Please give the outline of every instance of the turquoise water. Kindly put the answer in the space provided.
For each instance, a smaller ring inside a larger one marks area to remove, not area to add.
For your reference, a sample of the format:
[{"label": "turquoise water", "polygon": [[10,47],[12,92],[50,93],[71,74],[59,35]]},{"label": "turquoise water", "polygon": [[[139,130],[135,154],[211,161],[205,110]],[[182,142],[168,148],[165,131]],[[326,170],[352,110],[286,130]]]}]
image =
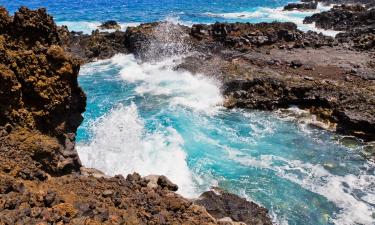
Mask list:
[{"label": "turquoise water", "polygon": [[374,224],[373,214],[375,203],[375,182],[374,165],[367,162],[360,156],[358,149],[346,147],[339,142],[339,137],[297,122],[291,117],[286,117],[281,114],[260,111],[228,110],[221,107],[222,97],[219,90],[220,84],[213,79],[198,75],[194,76],[189,73],[172,71],[171,67],[175,62],[171,59],[156,63],[138,63],[132,55],[118,55],[111,59],[86,65],[81,71],[80,82],[88,96],[88,106],[84,116],[86,118],[78,133],[78,149],[84,165],[98,168],[112,175],[120,173],[125,174],[137,171],[143,175],[156,174],[165,174],[180,187],[179,193],[189,197],[194,197],[213,186],[219,186],[259,203],[270,209],[276,221],[281,224]]}]

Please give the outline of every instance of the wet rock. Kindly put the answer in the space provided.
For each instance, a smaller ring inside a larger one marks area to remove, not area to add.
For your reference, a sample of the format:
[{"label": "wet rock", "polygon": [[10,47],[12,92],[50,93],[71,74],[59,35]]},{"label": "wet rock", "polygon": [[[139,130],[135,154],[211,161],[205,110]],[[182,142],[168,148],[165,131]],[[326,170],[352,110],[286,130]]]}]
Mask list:
[{"label": "wet rock", "polygon": [[98,27],[101,29],[109,29],[120,30],[121,28],[121,27],[116,21],[112,20],[109,20],[103,23]]},{"label": "wet rock", "polygon": [[[258,205],[253,202],[250,202],[245,199],[233,194],[229,193],[217,188],[212,191],[204,192],[194,203],[205,207],[208,212],[214,217],[218,219],[229,218],[236,222],[242,222],[246,224],[258,224],[271,225],[272,221],[268,214],[268,210]],[[224,224],[229,223],[229,219],[225,219]]]},{"label": "wet rock", "polygon": [[360,5],[339,5],[334,7],[328,11],[315,14],[310,17],[306,17],[304,20],[304,23],[314,23],[318,28],[329,29],[344,31],[351,30],[355,28],[360,27],[374,25],[375,21],[374,14],[375,10],[368,10],[364,7]]},{"label": "wet rock", "polygon": [[305,3],[291,3],[285,6],[284,9],[285,10],[289,11],[296,10],[313,10],[317,8],[317,4],[319,4],[316,2],[309,2]]},{"label": "wet rock", "polygon": [[178,190],[178,186],[170,181],[168,178],[162,175],[161,177],[160,175],[157,181],[157,184],[163,188],[165,188],[171,191],[176,191]]}]

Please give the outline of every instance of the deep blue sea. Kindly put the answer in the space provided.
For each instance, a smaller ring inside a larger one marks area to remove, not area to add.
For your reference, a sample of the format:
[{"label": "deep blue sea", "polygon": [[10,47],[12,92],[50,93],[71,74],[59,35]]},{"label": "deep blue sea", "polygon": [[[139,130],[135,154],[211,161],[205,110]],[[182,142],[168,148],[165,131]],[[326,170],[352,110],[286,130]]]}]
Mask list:
[{"label": "deep blue sea", "polygon": [[[375,165],[362,157],[369,146],[351,138],[333,134],[309,125],[315,118],[292,106],[285,112],[267,112],[251,110],[229,110],[222,107],[223,97],[220,92],[220,82],[203,74],[194,75],[188,72],[175,71],[171,68],[180,60],[178,56],[151,63],[139,62],[131,55],[117,55],[111,59],[94,62],[83,66],[80,73],[79,82],[87,94],[88,100],[87,110],[84,114],[85,119],[78,131],[77,147],[84,166],[98,168],[110,175],[138,172],[142,175],[163,174],[179,185],[179,194],[193,198],[213,186],[218,186],[261,204],[269,209],[275,223],[295,225],[354,224],[375,225]],[[48,1],[24,0],[0,0],[0,4],[12,11],[23,5],[33,8],[46,7],[59,24],[66,24],[71,29],[88,33],[103,21],[113,19],[119,21],[125,30],[127,26],[145,22],[162,20],[189,25],[193,23],[212,23],[216,21],[291,21],[297,23],[301,29],[314,29],[302,24],[303,17],[314,12],[282,12],[281,7],[289,0],[218,0],[214,1],[136,0],[111,1],[107,0],[53,0]],[[326,11],[327,7],[320,6],[316,11]]]}]

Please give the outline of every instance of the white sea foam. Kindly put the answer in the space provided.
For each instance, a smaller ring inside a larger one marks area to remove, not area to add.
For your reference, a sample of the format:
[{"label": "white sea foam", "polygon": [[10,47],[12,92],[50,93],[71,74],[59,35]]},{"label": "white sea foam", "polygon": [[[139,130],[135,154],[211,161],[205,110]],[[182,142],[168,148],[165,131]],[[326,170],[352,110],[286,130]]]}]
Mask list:
[{"label": "white sea foam", "polygon": [[178,105],[188,107],[195,110],[207,113],[216,111],[218,106],[222,104],[223,99],[220,91],[218,82],[215,80],[199,74],[193,75],[188,72],[176,71],[172,68],[176,59],[168,59],[154,63],[138,63],[132,55],[117,56],[123,59],[124,66],[120,73],[122,79],[126,80],[128,82],[140,82],[135,91],[140,95],[150,94],[156,96],[166,96],[170,98],[170,103],[173,107]]},{"label": "white sea foam", "polygon": [[[94,30],[98,29],[101,24],[101,22],[95,21],[60,21],[56,23],[61,26],[62,25],[63,25],[67,26],[70,31],[82,32],[85,34],[91,34]],[[137,26],[141,24],[139,23],[133,22],[135,23],[119,23],[119,24],[121,27],[120,31],[125,31],[128,27]],[[100,31],[114,32],[116,30],[110,29],[105,29],[103,30]]]},{"label": "white sea foam", "polygon": [[93,138],[92,142],[88,144],[82,144],[77,147],[81,160],[86,167],[91,167],[99,169],[109,175],[126,174],[137,172],[144,176],[152,174],[159,174],[165,175],[179,186],[179,193],[188,196],[195,196],[195,192],[191,173],[186,162],[186,155],[182,148],[183,140],[174,128],[168,128],[164,130],[160,130],[150,133],[145,130],[143,121],[139,115],[135,103],[129,106],[119,105],[97,121],[94,122],[91,127]]},{"label": "white sea foam", "polygon": [[[372,225],[375,221],[373,214],[375,207],[370,205],[375,197],[375,175],[361,174],[357,176],[351,174],[343,176],[335,175],[326,170],[323,166],[307,163],[297,160],[288,160],[284,158],[270,155],[264,155],[259,158],[248,156],[244,157],[236,156],[230,153],[229,157],[238,162],[244,165],[254,167],[273,170],[281,177],[289,180],[297,184],[306,189],[323,196],[336,205],[340,210],[334,217],[329,219],[334,223],[340,225],[348,225],[357,224]],[[359,191],[366,193],[362,198],[358,198],[355,193]],[[369,167],[374,165],[363,165]]]},{"label": "white sea foam", "polygon": [[282,7],[276,8],[272,8],[260,7],[253,11],[238,12],[226,13],[205,13],[206,16],[223,18],[228,19],[245,20],[249,20],[252,22],[269,22],[275,21],[286,22],[292,22],[297,24],[298,28],[304,31],[312,30],[313,31],[321,32],[326,35],[331,36],[335,36],[338,32],[337,31],[320,29],[316,28],[314,24],[304,24],[303,21],[304,18],[313,14],[328,10],[333,6],[325,6],[319,3],[316,10],[298,11],[297,10],[291,11],[284,11]]}]

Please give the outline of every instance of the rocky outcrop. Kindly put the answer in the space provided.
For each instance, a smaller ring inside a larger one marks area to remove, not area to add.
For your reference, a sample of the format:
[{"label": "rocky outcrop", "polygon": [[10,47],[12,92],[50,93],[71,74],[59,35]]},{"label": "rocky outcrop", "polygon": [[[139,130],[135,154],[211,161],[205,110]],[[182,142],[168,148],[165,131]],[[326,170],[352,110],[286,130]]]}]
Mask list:
[{"label": "rocky outcrop", "polygon": [[142,24],[136,27],[129,27],[126,32],[125,37],[126,37],[125,42],[127,49],[136,56],[145,60],[153,60],[175,55],[180,55],[188,52],[192,50],[191,38],[189,35],[190,28],[186,26],[171,23],[167,22],[157,22],[153,23]]},{"label": "rocky outcrop", "polygon": [[107,21],[103,23],[98,27],[103,30],[104,29],[109,29],[120,30],[121,28],[121,27],[117,22],[113,20],[108,20],[110,21]]},{"label": "rocky outcrop", "polygon": [[208,42],[207,50],[212,48],[213,43],[218,42],[223,46],[237,49],[246,50],[264,46],[278,47],[287,45],[292,48],[309,47],[314,47],[331,46],[335,45],[334,39],[314,32],[309,32],[305,33],[297,29],[297,26],[293,23],[286,23],[274,22],[272,23],[260,23],[256,24],[244,23],[218,23],[211,25],[205,25],[201,24],[195,25],[191,28],[191,36],[197,41],[199,41],[199,45],[201,46]]},{"label": "rocky outcrop", "polygon": [[336,37],[339,43],[345,46],[353,47],[353,48],[361,50],[372,50],[375,46],[375,9],[368,9],[361,5],[341,5],[339,6],[334,6],[331,10],[312,15],[311,17],[307,17],[304,19],[304,23],[314,23],[318,28],[329,29],[344,31],[343,33],[339,33]]},{"label": "rocky outcrop", "polygon": [[272,221],[269,215],[267,209],[245,199],[233,194],[226,192],[223,190],[218,188],[214,188],[213,190],[205,192],[197,199],[194,202],[195,204],[203,206],[214,218],[218,219],[219,223],[224,225],[237,224],[247,224],[268,225],[272,225]]},{"label": "rocky outcrop", "polygon": [[122,53],[126,54],[128,51],[125,46],[125,33],[121,31],[111,32],[99,32],[99,30],[93,31],[91,35],[84,34],[81,32],[71,32],[65,27],[59,28],[59,33],[62,40],[62,44],[66,50],[75,57],[81,60],[82,63],[90,62],[97,59],[106,59],[111,57],[118,53]]},{"label": "rocky outcrop", "polygon": [[304,23],[315,23],[316,27],[324,29],[330,29],[334,30],[343,31],[351,30],[355,28],[365,27],[370,26],[375,26],[375,9],[368,10],[364,7],[360,5],[341,5],[339,6],[333,6],[333,8],[328,11],[315,14],[311,16],[304,19]]},{"label": "rocky outcrop", "polygon": [[353,30],[342,33],[337,34],[336,37],[339,42],[345,45],[347,45],[351,46],[355,49],[362,50],[374,50],[375,48],[375,26],[372,27],[358,28],[353,29]]},{"label": "rocky outcrop", "polygon": [[[10,160],[11,164],[1,163],[3,166],[7,165],[13,170],[17,164],[26,166],[31,172],[38,172],[41,167],[46,172],[53,174],[59,174],[79,170],[80,164],[77,153],[74,148],[75,133],[83,118],[81,114],[85,109],[85,96],[77,82],[79,67],[78,61],[67,55],[59,45],[60,41],[57,28],[52,19],[43,9],[31,11],[23,7],[11,18],[5,9],[1,7],[0,12],[1,17],[0,46],[0,124],[3,128],[2,140],[0,145],[3,150],[10,146],[14,146],[8,149],[8,153],[0,152],[3,156],[1,160]],[[24,157],[30,157],[30,161],[35,161],[39,164],[39,168],[24,160]]]},{"label": "rocky outcrop", "polygon": [[288,11],[297,10],[303,11],[306,10],[313,10],[317,9],[318,2],[308,2],[306,3],[289,3],[288,5],[284,6],[284,10]]}]

